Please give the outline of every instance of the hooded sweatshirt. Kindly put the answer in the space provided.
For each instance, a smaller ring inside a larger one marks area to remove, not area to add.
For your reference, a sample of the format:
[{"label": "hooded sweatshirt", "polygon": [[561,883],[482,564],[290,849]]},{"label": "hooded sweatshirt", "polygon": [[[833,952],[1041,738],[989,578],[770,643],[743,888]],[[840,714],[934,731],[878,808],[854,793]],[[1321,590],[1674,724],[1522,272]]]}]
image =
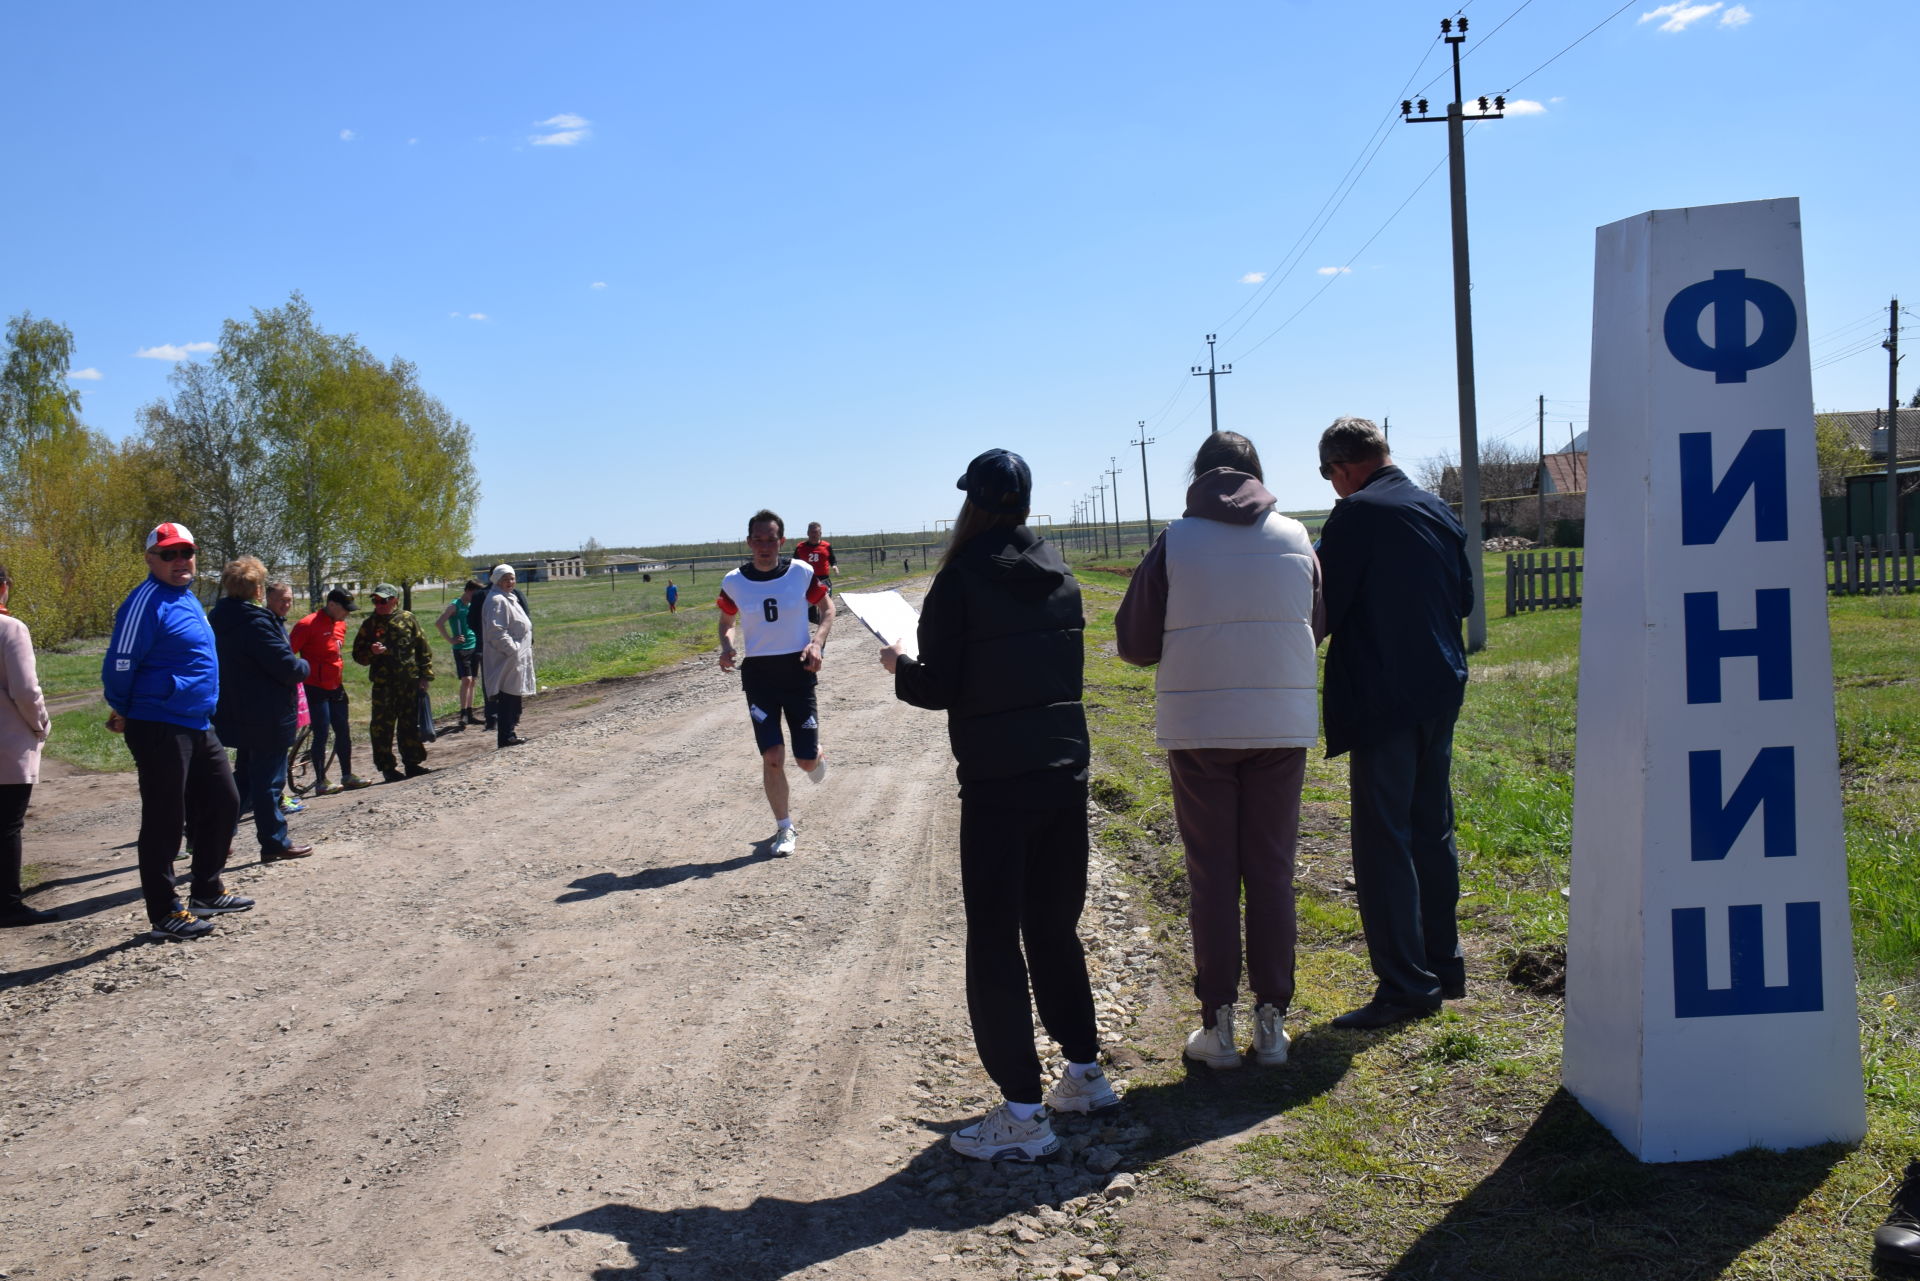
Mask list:
[{"label": "hooded sweatshirt", "polygon": [[1170,750],[1312,747],[1318,738],[1315,645],[1322,612],[1318,562],[1303,525],[1273,511],[1275,497],[1252,475],[1222,467],[1194,479],[1184,517],[1171,523],[1135,572],[1116,619],[1117,648],[1122,659],[1136,665],[1156,665],[1156,734],[1159,747]]},{"label": "hooded sweatshirt", "polygon": [[1042,803],[1076,801],[1088,775],[1089,747],[1082,697],[1084,619],[1078,585],[1058,551],[1023,525],[990,530],[973,538],[937,573],[923,603],[918,632],[919,660],[901,658],[896,671],[896,696],[914,706],[949,712],[948,729],[963,798]]}]

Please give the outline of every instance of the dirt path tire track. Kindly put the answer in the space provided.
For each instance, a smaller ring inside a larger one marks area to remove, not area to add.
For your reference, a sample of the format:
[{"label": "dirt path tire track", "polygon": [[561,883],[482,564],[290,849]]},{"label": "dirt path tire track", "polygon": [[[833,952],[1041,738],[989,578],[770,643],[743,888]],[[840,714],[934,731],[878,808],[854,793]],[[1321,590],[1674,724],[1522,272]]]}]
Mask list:
[{"label": "dirt path tire track", "polygon": [[[935,1156],[954,1109],[929,1104],[942,1073],[985,1093],[966,1038],[950,757],[941,720],[894,703],[870,637],[849,625],[834,642],[820,692],[829,781],[794,784],[799,854],[771,860],[760,843],[772,832],[736,679],[698,663],[567,704],[574,692],[529,704],[530,746],[494,754],[474,731],[436,749],[431,777],[316,803],[295,832],[322,840],[316,858],[266,869],[245,863],[228,880],[262,904],[196,945],[135,945],[130,779],[58,779],[44,787],[49,830],[29,856],[52,864],[58,886],[39,902],[121,901],[73,922],[0,935],[0,1044],[7,1068],[0,1094],[0,1265],[17,1277],[284,1277],[780,1276],[831,1259],[836,1276],[922,1274],[943,1228],[917,1208],[877,1216]],[[86,807],[62,805],[64,788],[85,789]],[[785,1231],[812,1222],[825,1240]]]}]

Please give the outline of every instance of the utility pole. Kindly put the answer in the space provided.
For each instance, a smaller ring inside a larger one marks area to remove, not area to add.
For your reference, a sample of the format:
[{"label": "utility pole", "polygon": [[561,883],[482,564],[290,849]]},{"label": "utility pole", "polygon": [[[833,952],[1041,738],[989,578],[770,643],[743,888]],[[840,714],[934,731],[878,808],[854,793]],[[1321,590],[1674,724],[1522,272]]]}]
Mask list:
[{"label": "utility pole", "polygon": [[1486,97],[1477,98],[1478,113],[1469,116],[1464,111],[1460,69],[1460,46],[1466,38],[1467,18],[1441,19],[1441,30],[1452,56],[1453,99],[1442,118],[1429,115],[1427,99],[1419,99],[1419,115],[1414,117],[1412,101],[1402,101],[1403,119],[1410,123],[1446,123],[1448,135],[1452,234],[1452,254],[1462,493],[1462,518],[1474,590],[1474,606],[1467,623],[1469,653],[1482,650],[1486,641],[1486,612],[1472,332],[1464,144],[1464,121],[1503,119],[1504,96],[1496,96],[1490,105]]},{"label": "utility pole", "polygon": [[1210,408],[1211,432],[1219,432],[1217,408],[1216,377],[1232,373],[1232,364],[1216,367],[1214,359],[1215,334],[1206,334],[1205,339],[1209,348],[1208,366],[1204,369],[1197,365],[1190,368],[1192,376],[1207,376]]},{"label": "utility pole", "polygon": [[1123,546],[1122,534],[1118,504],[1118,494],[1117,477],[1124,469],[1117,469],[1117,457],[1110,455],[1110,466],[1105,473],[1109,479],[1113,495],[1112,508],[1116,556],[1122,553]]},{"label": "utility pole", "polygon": [[1382,423],[1382,428],[1383,436],[1388,445],[1389,455],[1391,451],[1390,422],[1390,416],[1383,416]]},{"label": "utility pole", "polygon": [[1886,435],[1888,504],[1887,529],[1897,551],[1900,531],[1898,462],[1898,423],[1899,401],[1897,384],[1899,315],[1897,296],[1890,301],[1888,339],[1882,345],[1889,352],[1888,387],[1888,419]]},{"label": "utility pole", "polygon": [[1149,548],[1153,541],[1154,535],[1151,516],[1150,489],[1147,472],[1146,447],[1156,442],[1145,434],[1145,420],[1137,420],[1141,436],[1129,443],[1140,448],[1142,466],[1141,471],[1143,486],[1143,495],[1146,514],[1146,541]]},{"label": "utility pole", "polygon": [[1545,493],[1547,473],[1544,462],[1544,394],[1540,394],[1538,401],[1538,441],[1539,457],[1537,481],[1537,519],[1536,544],[1543,549],[1546,545],[1545,524]]},{"label": "utility pole", "polygon": [[1105,481],[1100,481],[1095,488],[1098,496],[1098,503],[1100,539],[1100,551],[1103,556],[1108,554],[1106,542],[1106,490]]}]

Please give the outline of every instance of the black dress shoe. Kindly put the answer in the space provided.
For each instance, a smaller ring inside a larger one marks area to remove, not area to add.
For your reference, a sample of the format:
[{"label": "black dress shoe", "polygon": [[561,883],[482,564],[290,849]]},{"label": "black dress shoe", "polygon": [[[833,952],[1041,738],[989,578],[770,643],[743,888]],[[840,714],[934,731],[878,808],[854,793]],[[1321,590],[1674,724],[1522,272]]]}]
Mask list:
[{"label": "black dress shoe", "polygon": [[410,764],[405,767],[404,778],[414,778],[433,772],[431,768],[423,764]]},{"label": "black dress shoe", "polygon": [[314,853],[314,847],[310,844],[295,844],[281,850],[263,851],[261,855],[261,863],[266,864],[308,857]]},{"label": "black dress shoe", "polygon": [[1892,1198],[1890,1213],[1882,1226],[1876,1230],[1874,1238],[1874,1256],[1878,1261],[1912,1267],[1920,1266],[1920,1161],[1910,1161],[1900,1185]]},{"label": "black dress shoe", "polygon": [[1443,982],[1441,994],[1444,1000],[1455,1000],[1464,999],[1466,995],[1466,986],[1463,980],[1459,982]]},{"label": "black dress shoe", "polygon": [[37,909],[23,904],[0,910],[0,927],[17,927],[50,924],[63,919],[56,911]]},{"label": "black dress shoe", "polygon": [[525,744],[526,740],[515,734],[497,743],[500,748]]},{"label": "black dress shoe", "polygon": [[397,783],[405,780],[407,776],[397,770],[382,770],[382,777],[384,782],[389,783]]},{"label": "black dress shoe", "polygon": [[1335,1028],[1369,1030],[1382,1028],[1404,1021],[1428,1017],[1436,1011],[1420,1007],[1383,1002],[1377,1000],[1334,1018],[1331,1023]]}]

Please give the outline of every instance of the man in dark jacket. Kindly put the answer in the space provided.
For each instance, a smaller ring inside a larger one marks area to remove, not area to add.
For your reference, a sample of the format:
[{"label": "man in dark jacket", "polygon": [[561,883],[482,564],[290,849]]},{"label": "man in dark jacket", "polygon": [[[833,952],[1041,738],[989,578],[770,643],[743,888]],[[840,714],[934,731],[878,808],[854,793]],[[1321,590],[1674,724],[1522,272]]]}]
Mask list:
[{"label": "man in dark jacket", "polygon": [[1322,529],[1320,548],[1328,646],[1323,691],[1327,757],[1350,752],[1351,839],[1357,900],[1378,988],[1369,1003],[1332,1021],[1339,1027],[1373,1028],[1432,1013],[1446,1000],[1464,996],[1465,975],[1456,921],[1459,884],[1450,780],[1452,733],[1468,677],[1460,626],[1471,609],[1473,587],[1462,528],[1446,505],[1394,466],[1379,428],[1364,418],[1340,418],[1319,440],[1321,471],[1340,497]]},{"label": "man in dark jacket", "polygon": [[211,721],[223,745],[235,749],[233,773],[237,790],[245,803],[250,804],[263,864],[312,855],[312,845],[292,845],[280,803],[286,780],[289,751],[297,734],[296,688],[309,673],[307,661],[293,654],[279,617],[261,602],[265,571],[260,561],[250,556],[230,561],[222,576],[223,597],[214,606],[210,618],[221,674],[219,696]]}]

